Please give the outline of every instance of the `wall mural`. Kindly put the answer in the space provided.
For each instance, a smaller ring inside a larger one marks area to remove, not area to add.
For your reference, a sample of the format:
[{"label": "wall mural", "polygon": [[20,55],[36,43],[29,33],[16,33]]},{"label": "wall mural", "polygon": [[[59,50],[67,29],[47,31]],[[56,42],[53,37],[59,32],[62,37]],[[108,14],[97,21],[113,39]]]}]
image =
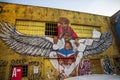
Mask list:
[{"label": "wall mural", "polygon": [[114,69],[112,64],[109,58],[107,57],[106,56],[103,60],[104,71],[106,74],[110,74],[113,75],[114,73]]},{"label": "wall mural", "polygon": [[82,64],[79,64],[78,73],[79,77],[81,75],[88,75],[92,74],[90,66],[90,60],[84,60],[83,59]]},{"label": "wall mural", "polygon": [[[93,31],[93,35],[91,39],[78,39],[76,34],[70,26],[69,28],[69,20],[65,18],[60,18],[60,24],[58,27],[58,34],[55,33],[54,37],[40,36],[33,36],[22,34],[15,29],[15,26],[12,25],[8,23],[4,22],[0,22],[0,36],[4,43],[17,52],[17,53],[25,55],[36,56],[41,56],[48,57],[51,63],[56,70],[60,72],[60,76],[67,77],[68,77],[80,62],[83,56],[85,56],[93,54],[101,53],[107,49],[112,43],[112,36],[110,33],[110,32],[101,33],[95,29]],[[51,58],[55,58],[56,59],[51,59]]]}]

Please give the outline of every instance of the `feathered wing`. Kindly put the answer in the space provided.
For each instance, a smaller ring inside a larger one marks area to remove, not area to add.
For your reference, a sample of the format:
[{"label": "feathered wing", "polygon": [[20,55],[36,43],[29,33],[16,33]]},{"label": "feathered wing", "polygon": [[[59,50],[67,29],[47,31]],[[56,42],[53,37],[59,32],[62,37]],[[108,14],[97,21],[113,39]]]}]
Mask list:
[{"label": "feathered wing", "polygon": [[93,41],[92,45],[87,45],[85,50],[84,51],[84,56],[91,54],[94,54],[101,53],[107,49],[112,43],[112,36],[110,32],[106,32],[102,34],[101,35],[101,36],[99,40],[93,40]]},{"label": "feathered wing", "polygon": [[35,55],[40,56],[47,56],[45,57],[49,56],[49,54],[52,49],[53,43],[45,38],[46,37],[38,36],[31,36],[22,34],[16,31],[15,26],[13,26],[8,23],[4,22],[0,22],[0,28],[1,26],[0,31],[0,36],[3,41],[11,48],[17,52],[21,54]]}]

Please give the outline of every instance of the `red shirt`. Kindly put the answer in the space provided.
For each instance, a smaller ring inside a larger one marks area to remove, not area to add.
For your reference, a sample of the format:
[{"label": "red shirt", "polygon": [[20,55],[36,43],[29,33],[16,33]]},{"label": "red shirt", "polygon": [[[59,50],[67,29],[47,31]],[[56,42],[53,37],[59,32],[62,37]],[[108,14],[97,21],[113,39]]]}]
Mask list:
[{"label": "red shirt", "polygon": [[68,26],[69,27],[66,27],[58,26],[57,32],[58,30],[58,35],[59,37],[61,33],[68,32],[72,34],[72,38],[74,39],[78,36],[77,35],[73,30],[72,28]]}]

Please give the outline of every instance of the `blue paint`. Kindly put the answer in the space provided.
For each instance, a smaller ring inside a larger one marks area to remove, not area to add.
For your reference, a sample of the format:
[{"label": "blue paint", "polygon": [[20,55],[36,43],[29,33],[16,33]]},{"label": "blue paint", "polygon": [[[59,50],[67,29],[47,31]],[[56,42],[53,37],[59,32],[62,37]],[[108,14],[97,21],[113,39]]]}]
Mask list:
[{"label": "blue paint", "polygon": [[120,38],[120,15],[119,15],[117,20],[116,29],[118,36],[119,40]]},{"label": "blue paint", "polygon": [[62,55],[67,56],[70,54],[73,54],[75,52],[72,50],[67,50],[64,48],[58,51],[62,54]]}]

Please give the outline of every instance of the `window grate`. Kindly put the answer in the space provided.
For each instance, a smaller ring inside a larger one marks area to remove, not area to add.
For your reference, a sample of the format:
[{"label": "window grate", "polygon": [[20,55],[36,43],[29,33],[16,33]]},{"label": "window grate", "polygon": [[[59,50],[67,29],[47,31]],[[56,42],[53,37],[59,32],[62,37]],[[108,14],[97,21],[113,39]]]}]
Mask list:
[{"label": "window grate", "polygon": [[6,68],[6,66],[2,65],[0,65],[0,80],[5,80]]},{"label": "window grate", "polygon": [[53,35],[56,31],[57,33],[57,23],[46,23],[45,26],[45,35]]},{"label": "window grate", "polygon": [[24,65],[23,68],[22,73],[22,77],[27,77],[28,71],[28,65]]},{"label": "window grate", "polygon": [[27,20],[18,20],[17,18],[16,23],[16,27],[17,31],[19,31],[21,33],[31,35],[39,35],[37,36],[41,35],[39,36],[44,35],[48,35],[49,36],[54,34],[54,32],[57,32],[57,23],[53,22],[45,22],[41,21]]}]

